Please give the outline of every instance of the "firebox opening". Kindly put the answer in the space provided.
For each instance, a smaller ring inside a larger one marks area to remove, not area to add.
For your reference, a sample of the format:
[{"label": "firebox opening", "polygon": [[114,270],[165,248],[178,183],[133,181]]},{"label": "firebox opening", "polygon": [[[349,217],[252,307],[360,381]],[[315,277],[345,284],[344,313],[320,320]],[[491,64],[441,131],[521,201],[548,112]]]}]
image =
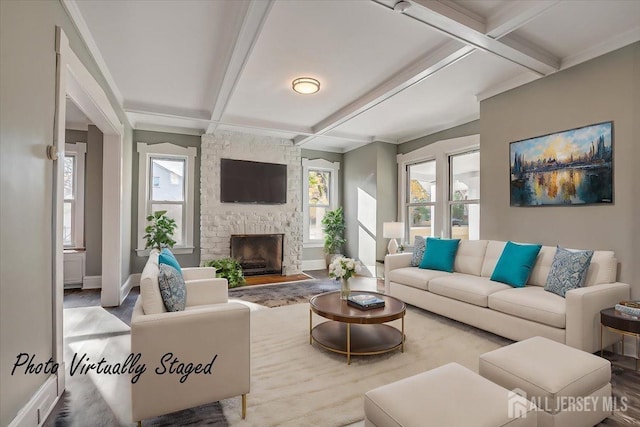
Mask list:
[{"label": "firebox opening", "polygon": [[243,272],[245,276],[268,274],[282,274],[284,234],[251,234],[247,235],[231,235],[231,257],[237,260],[243,268]]}]

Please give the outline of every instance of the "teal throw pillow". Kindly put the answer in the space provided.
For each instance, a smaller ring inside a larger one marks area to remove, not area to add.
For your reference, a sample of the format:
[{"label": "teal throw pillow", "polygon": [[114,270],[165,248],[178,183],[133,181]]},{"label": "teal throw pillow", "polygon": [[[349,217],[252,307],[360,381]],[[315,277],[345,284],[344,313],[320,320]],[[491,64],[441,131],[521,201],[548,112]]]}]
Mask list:
[{"label": "teal throw pillow", "polygon": [[425,238],[421,236],[415,236],[413,253],[411,262],[411,266],[415,267],[419,266],[424,254],[426,242]]},{"label": "teal throw pillow", "polygon": [[169,249],[165,248],[160,252],[158,260],[159,264],[163,264],[172,266],[176,270],[182,275],[182,271],[179,263],[173,254]]},{"label": "teal throw pillow", "polygon": [[426,243],[426,249],[419,268],[424,269],[429,269],[449,272],[453,272],[454,261],[457,252],[460,239],[442,239],[428,237]]},{"label": "teal throw pillow", "polygon": [[531,271],[541,247],[539,244],[517,244],[508,240],[491,276],[491,280],[501,282],[509,285],[513,287],[524,287],[529,277]]},{"label": "teal throw pillow", "polygon": [[545,287],[544,289],[559,295],[565,297],[567,291],[580,287],[584,284],[593,254],[592,250],[578,251],[573,251],[562,248],[558,246],[554,258]]},{"label": "teal throw pillow", "polygon": [[172,312],[185,310],[186,304],[186,288],[184,280],[181,274],[176,269],[169,265],[165,264],[161,264],[158,279],[159,286],[161,295],[165,306],[168,311]]}]

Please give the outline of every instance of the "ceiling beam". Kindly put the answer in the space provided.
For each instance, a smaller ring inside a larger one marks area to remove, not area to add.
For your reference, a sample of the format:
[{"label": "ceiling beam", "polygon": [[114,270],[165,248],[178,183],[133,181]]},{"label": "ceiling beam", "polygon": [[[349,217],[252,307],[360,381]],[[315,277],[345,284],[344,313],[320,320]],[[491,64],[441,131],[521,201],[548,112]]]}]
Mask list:
[{"label": "ceiling beam", "polygon": [[552,7],[560,3],[560,0],[543,0],[541,1],[514,1],[510,2],[491,16],[487,18],[487,22],[485,32],[486,35],[495,39],[499,39],[523,26],[537,17]]},{"label": "ceiling beam", "polygon": [[[412,6],[403,13],[417,20],[444,34],[468,45],[498,56],[524,67],[543,76],[557,71],[560,67],[560,59],[552,56],[548,53],[542,54],[537,50],[522,51],[499,41],[485,33],[486,27],[484,23],[476,20],[441,2],[434,0],[412,0]],[[511,25],[518,25],[514,17],[511,21]],[[506,24],[503,24],[501,31],[506,31]]]},{"label": "ceiling beam", "polygon": [[423,80],[440,70],[450,65],[471,53],[475,49],[469,46],[461,46],[459,42],[451,41],[435,51],[419,59],[390,78],[369,92],[324,119],[313,127],[313,136],[299,135],[293,139],[296,145],[301,145],[309,141],[314,137],[322,135],[359,115]]},{"label": "ceiling beam", "polygon": [[234,91],[253,48],[259,36],[270,10],[272,6],[272,0],[251,0],[245,13],[242,24],[237,35],[233,49],[228,62],[222,82],[217,94],[215,102],[212,109],[211,122],[207,129],[207,133],[214,132],[218,122],[222,117],[227,107],[230,98]]},{"label": "ceiling beam", "polygon": [[[196,114],[186,112],[180,113],[160,112],[156,110],[148,110],[132,108],[125,108],[124,111],[128,115],[130,120],[133,120],[133,116],[147,117],[149,121],[159,117],[179,121],[197,122],[202,123],[204,129],[211,125],[237,128],[243,130],[284,133],[307,136],[311,138],[322,136],[323,135],[314,134],[312,129],[303,127],[292,127],[289,125],[264,121],[250,120],[239,118],[234,118],[224,121],[220,120],[216,121],[204,118]],[[370,136],[359,136],[337,133],[330,135],[326,135],[327,137],[361,143],[369,143],[374,141],[374,137]],[[148,127],[157,126],[147,122],[145,130],[154,130]],[[146,123],[142,120],[137,120],[137,122]]]}]

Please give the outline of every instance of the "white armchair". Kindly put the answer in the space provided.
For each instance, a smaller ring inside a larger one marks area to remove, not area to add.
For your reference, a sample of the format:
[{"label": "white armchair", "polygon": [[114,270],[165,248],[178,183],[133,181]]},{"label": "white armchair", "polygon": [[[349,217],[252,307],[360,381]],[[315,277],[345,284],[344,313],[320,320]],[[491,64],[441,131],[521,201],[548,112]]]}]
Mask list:
[{"label": "white armchair", "polygon": [[[131,350],[134,355],[140,353],[139,365],[145,364],[147,370],[132,385],[132,419],[141,426],[141,420],[236,396],[242,396],[242,418],[246,417],[246,396],[250,389],[250,311],[246,305],[228,302],[227,279],[215,279],[215,268],[183,268],[187,292],[186,311],[166,312],[157,283],[158,271],[158,253],[152,253],[141,277],[141,295],[135,306],[131,323]],[[200,370],[195,369],[198,364],[202,364]]]}]

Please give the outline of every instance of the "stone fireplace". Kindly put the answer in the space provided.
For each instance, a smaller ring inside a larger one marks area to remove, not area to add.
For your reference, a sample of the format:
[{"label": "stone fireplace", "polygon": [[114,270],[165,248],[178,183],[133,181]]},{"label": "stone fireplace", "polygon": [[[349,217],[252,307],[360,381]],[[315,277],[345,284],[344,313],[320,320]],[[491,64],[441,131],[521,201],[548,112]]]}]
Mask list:
[{"label": "stone fireplace", "polygon": [[282,274],[283,250],[284,234],[250,234],[246,235],[231,235],[231,257],[237,260],[242,265],[244,276],[267,274]]},{"label": "stone fireplace", "polygon": [[[289,140],[278,138],[218,130],[213,134],[202,135],[201,156],[201,181],[200,206],[201,226],[200,230],[201,260],[205,261],[230,257],[230,240],[232,235],[281,234],[286,236],[282,245],[282,259],[281,274],[288,275],[300,273],[302,269],[301,261],[303,236],[302,209],[302,181],[301,148]],[[271,205],[232,203],[222,203],[220,199],[221,158],[287,164],[287,200],[285,204]]]}]

